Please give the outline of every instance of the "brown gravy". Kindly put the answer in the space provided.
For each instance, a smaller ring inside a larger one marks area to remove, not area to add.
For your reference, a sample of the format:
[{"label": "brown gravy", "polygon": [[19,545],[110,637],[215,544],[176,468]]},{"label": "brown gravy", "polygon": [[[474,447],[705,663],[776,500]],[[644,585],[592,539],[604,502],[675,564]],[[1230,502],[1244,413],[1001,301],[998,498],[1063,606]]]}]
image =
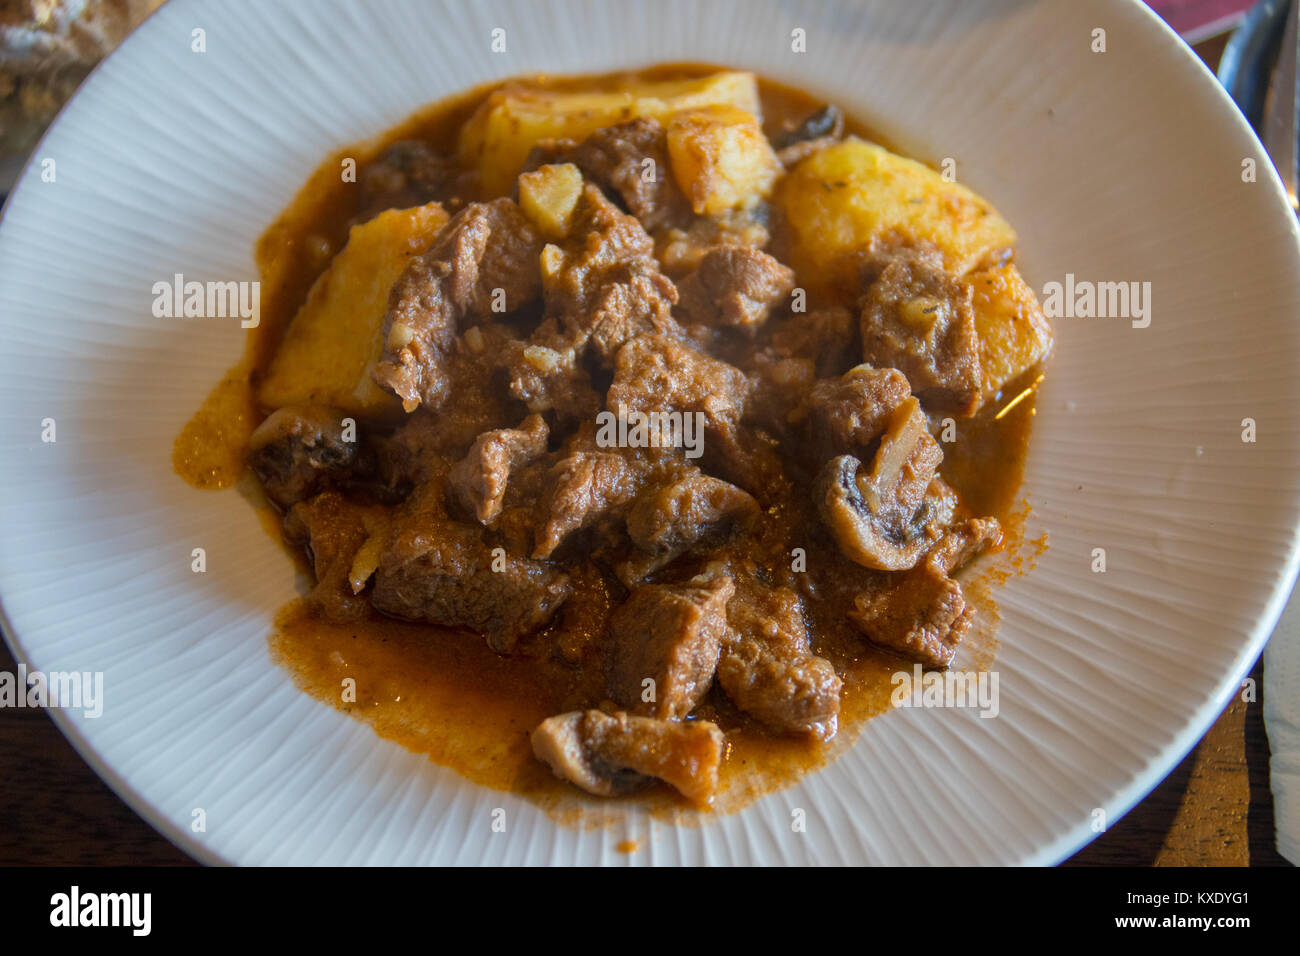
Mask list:
[{"label": "brown gravy", "polygon": [[[478,635],[375,616],[357,624],[334,624],[315,619],[297,599],[278,613],[270,640],[272,656],[305,692],[370,724],[376,733],[486,786],[525,795],[562,820],[593,822],[593,810],[619,801],[594,801],[559,779],[532,755],[528,733],[543,719],[563,709],[562,690],[529,656],[505,657],[490,651]],[[346,240],[350,220],[358,211],[358,187],[340,179],[340,159],[353,156],[361,167],[394,141],[415,138],[447,144],[488,92],[501,84],[495,83],[426,107],[378,138],[337,151],[326,159],[258,242],[256,253],[262,284],[261,323],[249,336],[244,359],[224,377],[174,442],[173,467],[178,476],[198,488],[230,488],[243,474],[246,441],[262,416],[252,396],[287,326],[317,278]],[[733,710],[719,693],[711,694],[698,713],[721,720],[729,733],[715,813],[737,810],[761,794],[788,785],[848,747],[867,718],[889,709],[890,674],[912,667],[905,659],[863,641],[819,635],[816,648],[836,665],[844,680],[840,733],[828,744],[768,734]],[[975,418],[957,422],[959,441],[946,445],[942,473],[974,513],[997,515],[1007,531],[1008,551],[982,560],[964,583],[981,619],[963,654],[979,667],[992,662],[997,615],[990,584],[1004,575],[1020,545],[1025,508],[1017,499],[1032,421],[1036,372],[1031,372]],[[807,115],[824,105],[803,92],[759,79],[767,128]],[[700,815],[663,787],[633,799],[682,822]],[[703,75],[720,67],[678,63],[641,72],[659,79]],[[555,87],[582,86],[608,77],[541,78]],[[267,528],[279,529],[278,516],[262,501]],[[881,143],[867,128],[849,120],[849,131]],[[355,699],[345,699],[348,678],[355,681]],[[1030,394],[998,416],[1025,388]],[[301,569],[308,569],[300,553],[289,549]]]}]

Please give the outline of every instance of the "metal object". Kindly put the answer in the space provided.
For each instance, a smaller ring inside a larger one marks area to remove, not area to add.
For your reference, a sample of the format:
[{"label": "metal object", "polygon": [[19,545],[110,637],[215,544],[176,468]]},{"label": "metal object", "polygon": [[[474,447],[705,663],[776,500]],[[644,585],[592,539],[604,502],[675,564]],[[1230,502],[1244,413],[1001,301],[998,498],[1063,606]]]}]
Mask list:
[{"label": "metal object", "polygon": [[1297,166],[1300,148],[1297,144],[1300,109],[1300,93],[1297,88],[1297,59],[1300,55],[1300,27],[1297,22],[1300,0],[1260,0],[1228,42],[1220,62],[1218,77],[1251,124],[1259,133],[1280,174],[1295,209],[1297,200]]},{"label": "metal object", "polygon": [[1297,139],[1300,109],[1300,98],[1297,87],[1297,58],[1300,54],[1300,36],[1297,32],[1300,0],[1292,0],[1265,101],[1264,117],[1260,131],[1262,141],[1279,172],[1293,209],[1297,209]]}]

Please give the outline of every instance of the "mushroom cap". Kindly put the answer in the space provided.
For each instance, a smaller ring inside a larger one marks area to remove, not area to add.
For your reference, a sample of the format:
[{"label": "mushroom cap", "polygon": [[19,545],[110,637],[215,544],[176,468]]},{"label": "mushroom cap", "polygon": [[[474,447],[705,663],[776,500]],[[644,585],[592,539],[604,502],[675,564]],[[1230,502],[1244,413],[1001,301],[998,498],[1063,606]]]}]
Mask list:
[{"label": "mushroom cap", "polygon": [[900,571],[914,567],[931,542],[922,529],[911,523],[898,520],[897,512],[872,513],[858,480],[862,463],[853,455],[841,455],[827,462],[815,480],[814,491],[820,515],[843,553],[858,564],[877,570]]}]

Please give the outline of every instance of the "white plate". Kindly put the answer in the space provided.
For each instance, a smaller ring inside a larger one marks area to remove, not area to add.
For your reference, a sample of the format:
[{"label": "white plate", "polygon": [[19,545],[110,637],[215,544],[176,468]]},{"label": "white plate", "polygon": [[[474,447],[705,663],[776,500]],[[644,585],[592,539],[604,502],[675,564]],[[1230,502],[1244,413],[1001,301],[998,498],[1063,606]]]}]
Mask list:
[{"label": "white plate", "polygon": [[[1137,2],[579,2],[206,3],[172,0],[97,71],[50,131],[10,201],[0,233],[0,593],[15,656],[39,670],[104,671],[105,714],[55,713],[58,723],[93,767],[150,822],[200,860],[248,863],[600,862],[1053,863],[1088,841],[1098,807],[1112,823],[1168,771],[1224,706],[1269,633],[1297,567],[1300,305],[1296,229],[1262,149],[1207,71]],[[870,722],[850,753],[791,788],[702,827],[674,829],[629,810],[625,824],[588,832],[558,825],[525,800],[474,786],[297,691],[267,655],[271,614],[293,593],[293,570],[238,494],[195,492],[172,475],[171,440],[244,345],[235,321],[153,319],[151,284],[172,277],[255,279],[252,244],[329,150],[387,129],[420,105],[487,80],[516,73],[604,70],[672,60],[707,60],[758,69],[839,102],[919,157],[957,159],[959,177],[990,198],[1021,232],[1020,263],[1035,287],[1062,277],[1152,283],[1152,324],[1061,318],[1057,354],[1042,393],[1026,483],[1034,511],[1029,537],[1047,531],[1051,546],[1033,571],[1001,589],[1000,718],[980,721],[971,711],[899,711]],[[190,572],[193,547],[207,548],[208,573]],[[616,854],[618,840],[647,837],[639,854]],[[806,810],[808,832],[791,833],[791,808]],[[492,808],[507,809],[508,832],[492,833]],[[793,29],[806,30],[808,53],[791,53]],[[490,52],[493,28],[505,29],[507,53]],[[1240,440],[1245,417],[1257,421],[1258,442]],[[57,442],[40,441],[44,418],[56,419]],[[1089,570],[1097,547],[1107,550],[1107,573]],[[41,182],[43,158],[56,160],[56,183]],[[191,52],[192,30],[206,30],[206,53]],[[1106,53],[1091,52],[1094,28],[1106,30]],[[1257,163],[1259,182],[1242,182],[1244,159]],[[206,812],[205,832],[190,829],[195,809]]]}]

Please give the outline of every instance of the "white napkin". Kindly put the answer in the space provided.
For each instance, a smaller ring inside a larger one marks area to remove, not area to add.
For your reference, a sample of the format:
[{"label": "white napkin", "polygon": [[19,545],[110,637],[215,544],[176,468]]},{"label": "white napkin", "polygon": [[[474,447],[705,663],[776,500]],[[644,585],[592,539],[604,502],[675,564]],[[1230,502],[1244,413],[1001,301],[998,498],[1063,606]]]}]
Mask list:
[{"label": "white napkin", "polygon": [[1264,652],[1264,718],[1271,751],[1270,774],[1275,807],[1276,845],[1278,852],[1294,864],[1300,865],[1300,587],[1292,595]]}]

